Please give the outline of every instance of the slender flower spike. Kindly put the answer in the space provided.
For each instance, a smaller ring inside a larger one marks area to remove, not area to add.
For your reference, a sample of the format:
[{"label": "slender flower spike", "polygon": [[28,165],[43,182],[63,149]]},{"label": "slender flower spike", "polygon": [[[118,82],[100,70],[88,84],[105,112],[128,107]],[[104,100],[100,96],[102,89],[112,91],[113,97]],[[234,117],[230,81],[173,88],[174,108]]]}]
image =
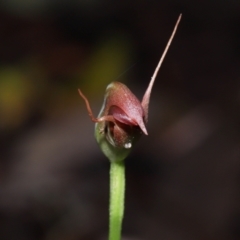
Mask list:
[{"label": "slender flower spike", "polygon": [[146,124],[148,120],[148,109],[151,92],[153,85],[159,70],[171,43],[181,19],[181,15],[180,15],[165,49],[155,70],[148,87],[143,97],[142,102],[140,102],[132,92],[123,84],[119,82],[113,82],[107,86],[102,108],[97,118],[94,117],[88,100],[79,88],[78,90],[80,95],[85,102],[91,120],[96,123],[95,126],[95,137],[103,152],[108,158],[111,161],[123,161],[129,153],[132,147],[142,134],[148,135],[146,128]]}]

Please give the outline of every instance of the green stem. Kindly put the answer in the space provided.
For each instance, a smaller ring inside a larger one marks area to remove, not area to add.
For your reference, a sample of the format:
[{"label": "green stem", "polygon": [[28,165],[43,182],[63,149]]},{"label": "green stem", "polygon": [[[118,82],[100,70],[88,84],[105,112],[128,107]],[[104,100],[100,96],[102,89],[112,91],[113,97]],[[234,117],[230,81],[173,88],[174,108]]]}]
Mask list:
[{"label": "green stem", "polygon": [[120,240],[121,238],[121,234],[122,222],[124,210],[124,205],[125,183],[125,166],[124,161],[116,162],[110,161],[110,201],[109,218],[110,216],[109,223],[109,240]]}]

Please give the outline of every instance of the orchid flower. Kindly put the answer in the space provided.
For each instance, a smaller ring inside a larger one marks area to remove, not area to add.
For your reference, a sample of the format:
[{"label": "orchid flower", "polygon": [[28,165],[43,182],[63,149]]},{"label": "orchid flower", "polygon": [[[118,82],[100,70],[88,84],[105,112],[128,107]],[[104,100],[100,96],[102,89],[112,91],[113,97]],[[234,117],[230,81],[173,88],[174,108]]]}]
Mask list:
[{"label": "orchid flower", "polygon": [[109,228],[109,240],[121,240],[121,235],[122,221],[124,213],[125,174],[125,169],[124,160],[129,153],[132,147],[142,134],[148,135],[146,127],[146,124],[148,120],[148,112],[150,97],[153,85],[159,70],[177,29],[179,23],[181,19],[181,15],[180,14],[171,36],[163,53],[151,79],[141,102],[137,98],[128,88],[127,86],[119,82],[113,82],[107,86],[103,104],[97,119],[94,116],[88,100],[79,88],[78,90],[80,95],[85,102],[88,113],[92,121],[95,122],[95,136],[98,143],[103,152],[110,161],[110,187]]},{"label": "orchid flower", "polygon": [[137,98],[129,89],[127,86],[119,82],[113,82],[108,85],[106,89],[104,100],[101,110],[97,118],[94,117],[88,100],[79,88],[78,90],[80,95],[85,102],[91,120],[96,123],[95,126],[95,137],[103,152],[108,158],[111,161],[120,161],[126,158],[132,147],[142,134],[148,135],[146,127],[146,124],[148,120],[148,112],[150,97],[153,85],[161,65],[164,59],[176,31],[181,18],[181,15],[180,15],[170,38],[152,77],[141,102]]}]

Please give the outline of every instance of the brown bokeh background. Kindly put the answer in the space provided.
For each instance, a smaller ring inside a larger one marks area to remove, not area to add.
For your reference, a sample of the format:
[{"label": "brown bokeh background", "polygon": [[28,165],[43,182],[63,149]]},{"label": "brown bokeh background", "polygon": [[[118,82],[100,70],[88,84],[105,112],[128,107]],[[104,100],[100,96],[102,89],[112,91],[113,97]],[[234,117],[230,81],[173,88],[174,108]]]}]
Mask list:
[{"label": "brown bokeh background", "polygon": [[240,238],[240,139],[239,135],[240,79],[240,1],[226,1],[133,1],[81,1],[43,1],[9,0],[0,3],[0,240],[86,240],[107,239],[108,223],[108,162],[99,149],[93,135],[93,124],[89,119],[83,102],[77,94],[78,87],[88,96],[96,116],[100,109],[107,84],[115,80],[123,82],[141,99],[180,12],[184,15],[182,21],[156,81],[151,98],[148,128],[149,136],[142,138],[126,160],[127,170],[126,208],[123,229],[124,239],[138,240],[164,239],[171,240],[234,240]]}]

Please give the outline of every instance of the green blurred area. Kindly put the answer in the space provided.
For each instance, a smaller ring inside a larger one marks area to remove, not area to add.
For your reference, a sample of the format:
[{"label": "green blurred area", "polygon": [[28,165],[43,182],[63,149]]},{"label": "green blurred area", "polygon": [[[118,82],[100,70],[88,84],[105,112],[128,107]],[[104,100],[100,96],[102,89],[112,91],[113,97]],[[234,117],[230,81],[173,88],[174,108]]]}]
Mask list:
[{"label": "green blurred area", "polygon": [[[23,54],[22,58],[18,59],[16,63],[12,64],[2,65],[0,69],[0,95],[1,129],[8,129],[21,127],[28,118],[31,111],[35,108],[39,110],[44,115],[65,114],[70,108],[79,104],[77,93],[77,88],[83,88],[88,94],[93,102],[96,96],[103,96],[105,88],[108,84],[116,79],[129,65],[133,58],[131,54],[131,39],[127,38],[121,33],[116,34],[107,36],[104,41],[100,40],[90,47],[80,42],[78,44],[74,43],[64,42],[59,46],[49,49],[47,55],[44,49],[42,54],[38,53],[30,52],[27,57]],[[75,56],[78,52],[80,56]],[[82,51],[77,50],[81,47]]]}]

